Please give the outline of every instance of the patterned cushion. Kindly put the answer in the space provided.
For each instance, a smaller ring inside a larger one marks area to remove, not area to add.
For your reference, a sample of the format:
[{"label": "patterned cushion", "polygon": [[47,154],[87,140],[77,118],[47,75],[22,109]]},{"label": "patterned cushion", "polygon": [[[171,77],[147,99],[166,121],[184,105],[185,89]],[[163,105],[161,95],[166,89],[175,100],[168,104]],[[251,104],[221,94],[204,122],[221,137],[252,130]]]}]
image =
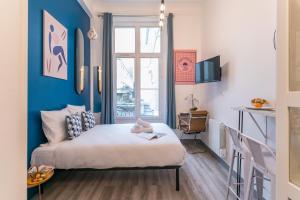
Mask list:
[{"label": "patterned cushion", "polygon": [[69,139],[74,139],[76,137],[80,136],[82,132],[82,126],[81,117],[78,113],[67,116],[66,117],[67,132],[69,137]]},{"label": "patterned cushion", "polygon": [[92,112],[90,111],[86,111],[88,112],[83,112],[81,113],[82,115],[83,130],[86,131],[94,127],[96,123],[95,120],[95,118]]}]

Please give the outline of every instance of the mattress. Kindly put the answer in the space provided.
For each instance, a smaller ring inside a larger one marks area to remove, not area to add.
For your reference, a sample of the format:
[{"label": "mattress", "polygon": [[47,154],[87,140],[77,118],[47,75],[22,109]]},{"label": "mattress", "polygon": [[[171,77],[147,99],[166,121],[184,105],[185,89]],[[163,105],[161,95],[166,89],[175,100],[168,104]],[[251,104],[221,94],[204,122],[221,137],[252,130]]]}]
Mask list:
[{"label": "mattress", "polygon": [[32,152],[31,165],[51,165],[58,169],[77,169],[84,168],[101,169],[116,168],[139,167],[153,167],[176,166],[181,166],[184,162],[186,151],[178,138],[173,131],[166,125],[162,123],[153,123],[154,132],[167,134],[159,139],[148,140],[140,137],[135,134],[130,132],[133,124],[98,125],[91,129],[85,132],[79,137],[72,140],[67,140],[57,144],[51,145],[44,145],[37,148]]}]

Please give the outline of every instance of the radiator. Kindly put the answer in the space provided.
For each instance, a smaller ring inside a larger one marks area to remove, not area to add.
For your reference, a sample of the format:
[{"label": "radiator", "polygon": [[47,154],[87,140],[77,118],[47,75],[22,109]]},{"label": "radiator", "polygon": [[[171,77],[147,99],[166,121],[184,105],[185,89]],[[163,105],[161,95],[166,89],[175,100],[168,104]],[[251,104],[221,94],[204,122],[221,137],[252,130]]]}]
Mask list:
[{"label": "radiator", "polygon": [[224,159],[226,159],[227,152],[226,151],[226,138],[225,127],[223,123],[215,119],[209,119],[208,128],[208,134],[202,139],[205,144],[215,153],[219,156]]}]

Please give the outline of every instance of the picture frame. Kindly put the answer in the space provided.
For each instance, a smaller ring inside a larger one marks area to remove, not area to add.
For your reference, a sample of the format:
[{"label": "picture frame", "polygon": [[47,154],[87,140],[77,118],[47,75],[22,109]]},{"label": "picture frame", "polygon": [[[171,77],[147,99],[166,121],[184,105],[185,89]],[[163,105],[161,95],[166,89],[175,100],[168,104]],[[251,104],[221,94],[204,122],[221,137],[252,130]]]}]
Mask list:
[{"label": "picture frame", "polygon": [[180,85],[194,85],[195,83],[195,66],[196,62],[197,52],[196,50],[175,50],[174,53],[174,60],[175,80],[175,84]]},{"label": "picture frame", "polygon": [[50,14],[45,10],[43,10],[43,75],[46,76],[67,80],[68,64],[68,30],[58,21]]}]

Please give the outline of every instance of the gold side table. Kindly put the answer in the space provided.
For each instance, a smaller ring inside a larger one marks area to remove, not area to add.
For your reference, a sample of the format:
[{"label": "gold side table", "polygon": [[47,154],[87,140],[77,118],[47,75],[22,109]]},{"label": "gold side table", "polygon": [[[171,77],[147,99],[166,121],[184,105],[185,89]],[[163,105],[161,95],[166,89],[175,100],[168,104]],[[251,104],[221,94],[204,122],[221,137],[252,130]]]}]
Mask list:
[{"label": "gold side table", "polygon": [[28,190],[30,188],[38,187],[38,199],[41,200],[42,200],[42,184],[46,182],[51,179],[54,174],[54,170],[50,170],[52,171],[47,172],[46,177],[41,181],[33,182],[33,179],[32,178],[28,173],[27,178],[27,186]]}]

